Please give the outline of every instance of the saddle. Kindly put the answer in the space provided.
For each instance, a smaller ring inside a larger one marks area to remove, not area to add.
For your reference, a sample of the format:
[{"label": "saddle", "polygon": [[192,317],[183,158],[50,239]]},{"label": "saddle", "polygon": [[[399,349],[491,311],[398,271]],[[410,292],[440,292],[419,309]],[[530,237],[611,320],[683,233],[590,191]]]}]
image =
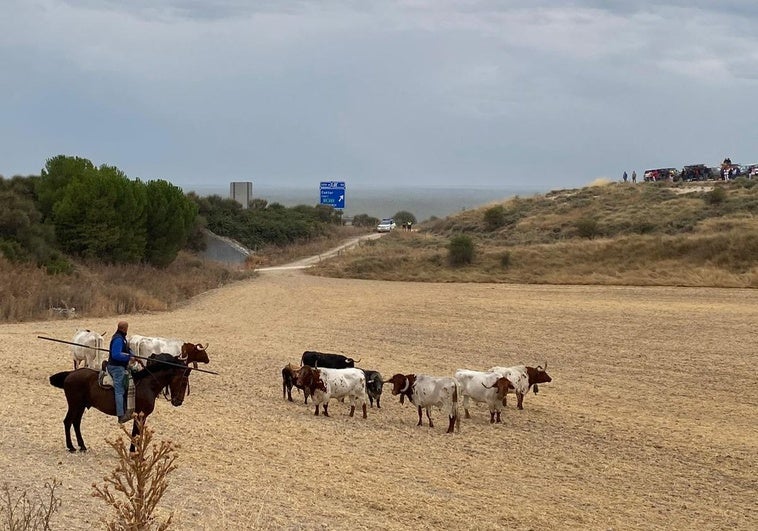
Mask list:
[{"label": "saddle", "polygon": [[101,388],[108,389],[113,389],[113,380],[107,370],[107,360],[103,360],[101,366],[100,370],[98,374],[98,383]]},{"label": "saddle", "polygon": [[[135,405],[135,384],[132,378],[131,371],[127,370],[126,375],[125,395],[126,401],[125,403],[126,415],[130,415],[133,413]],[[104,389],[113,390],[113,379],[107,370],[107,360],[104,360],[101,365],[101,368],[98,375],[98,383],[100,387]]]}]

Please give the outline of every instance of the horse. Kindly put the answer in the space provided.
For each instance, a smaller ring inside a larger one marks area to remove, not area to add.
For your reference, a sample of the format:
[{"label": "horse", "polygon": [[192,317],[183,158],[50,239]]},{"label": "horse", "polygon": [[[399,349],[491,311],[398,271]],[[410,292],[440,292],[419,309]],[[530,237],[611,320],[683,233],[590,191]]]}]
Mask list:
[{"label": "horse", "polygon": [[[50,376],[49,381],[55,387],[63,389],[68,403],[68,410],[64,420],[66,443],[69,452],[76,452],[71,440],[70,429],[73,424],[80,453],[87,451],[81,434],[80,423],[86,408],[94,407],[107,415],[116,416],[115,398],[113,389],[103,389],[98,382],[98,372],[88,368],[80,368],[73,371],[63,371]],[[145,368],[133,374],[135,389],[135,413],[143,414],[145,420],[154,410],[156,398],[165,388],[170,394],[172,406],[179,407],[183,402],[189,381],[190,369],[180,357],[164,354],[153,354]],[[132,438],[138,434],[139,429],[135,418],[132,429]],[[134,452],[134,443],[129,450]]]}]

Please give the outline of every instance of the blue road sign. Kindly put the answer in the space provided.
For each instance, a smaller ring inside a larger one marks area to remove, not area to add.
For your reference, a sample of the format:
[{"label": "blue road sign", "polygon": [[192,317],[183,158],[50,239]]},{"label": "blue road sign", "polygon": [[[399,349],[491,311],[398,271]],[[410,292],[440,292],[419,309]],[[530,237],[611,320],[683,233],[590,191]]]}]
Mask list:
[{"label": "blue road sign", "polygon": [[327,181],[320,183],[320,204],[331,206],[336,209],[345,209],[345,191],[346,187],[344,181]]}]

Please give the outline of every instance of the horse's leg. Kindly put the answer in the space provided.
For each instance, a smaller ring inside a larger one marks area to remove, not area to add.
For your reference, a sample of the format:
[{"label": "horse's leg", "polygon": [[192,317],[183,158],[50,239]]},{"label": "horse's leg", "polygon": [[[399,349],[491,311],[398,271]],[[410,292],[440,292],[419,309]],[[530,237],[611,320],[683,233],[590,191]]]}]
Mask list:
[{"label": "horse's leg", "polygon": [[66,444],[69,452],[74,452],[76,451],[72,443],[70,434],[70,430],[72,423],[72,417],[73,417],[71,409],[69,409],[64,419],[64,424]]},{"label": "horse's leg", "polygon": [[87,450],[82,437],[80,427],[81,420],[83,416],[85,410],[83,407],[78,413],[73,416],[73,425],[76,437],[80,452],[86,452]]},{"label": "horse's leg", "polygon": [[139,434],[139,430],[136,418],[133,422],[133,426],[131,436],[132,442],[130,446],[130,453],[134,453],[135,451],[134,438]]}]

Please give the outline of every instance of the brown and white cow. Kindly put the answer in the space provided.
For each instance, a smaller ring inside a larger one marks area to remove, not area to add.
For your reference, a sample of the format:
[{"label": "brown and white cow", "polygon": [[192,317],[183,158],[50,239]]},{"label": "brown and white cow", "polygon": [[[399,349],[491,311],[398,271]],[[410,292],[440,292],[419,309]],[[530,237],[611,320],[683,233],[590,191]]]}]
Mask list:
[{"label": "brown and white cow", "polygon": [[422,409],[426,410],[429,426],[434,427],[430,414],[431,407],[437,407],[450,418],[447,433],[452,433],[455,426],[460,432],[459,398],[461,394],[460,385],[456,379],[451,377],[439,377],[410,374],[396,374],[384,383],[393,385],[392,395],[400,395],[400,403],[403,403],[406,396],[417,408],[419,418],[417,426],[422,426]]},{"label": "brown and white cow", "polygon": [[[507,378],[511,381],[517,397],[517,408],[523,411],[523,399],[531,387],[536,395],[539,391],[538,384],[549,383],[552,381],[551,377],[546,373],[547,363],[546,361],[544,368],[542,366],[532,367],[523,365],[510,367],[494,367],[489,370]],[[507,405],[505,396],[503,399],[503,405]]]},{"label": "brown and white cow", "polygon": [[501,423],[501,411],[503,402],[509,389],[514,390],[512,383],[506,378],[495,372],[484,372],[462,369],[455,371],[455,378],[460,382],[463,398],[463,406],[465,413],[465,418],[470,418],[469,407],[469,400],[487,404],[491,416],[490,423]]},{"label": "brown and white cow", "polygon": [[350,402],[350,416],[354,416],[356,402],[362,407],[363,419],[367,418],[367,396],[365,374],[359,369],[352,368],[338,369],[322,368],[316,369],[304,364],[300,370],[297,380],[298,386],[302,386],[305,392],[311,395],[315,408],[315,415],[319,416],[319,406],[323,404],[323,414],[328,417],[328,403],[331,398],[339,399],[348,398]]}]

